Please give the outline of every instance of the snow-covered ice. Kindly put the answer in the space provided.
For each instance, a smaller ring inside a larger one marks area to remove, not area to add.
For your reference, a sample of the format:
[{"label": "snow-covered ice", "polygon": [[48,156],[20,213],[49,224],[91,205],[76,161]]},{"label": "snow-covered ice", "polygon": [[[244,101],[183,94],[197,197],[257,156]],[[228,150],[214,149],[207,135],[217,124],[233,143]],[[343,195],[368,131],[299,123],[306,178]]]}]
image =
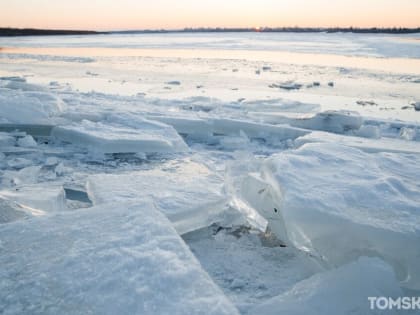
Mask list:
[{"label": "snow-covered ice", "polygon": [[86,314],[237,314],[236,310],[203,270],[166,218],[149,203],[144,202],[135,204],[106,204],[89,209],[2,225],[0,232],[1,245],[0,296],[2,314],[55,314],[59,313]]},{"label": "snow-covered ice", "polygon": [[52,131],[52,137],[57,140],[74,144],[74,145],[84,147],[94,152],[103,153],[134,153],[138,152],[151,153],[172,153],[181,152],[187,150],[187,146],[176,132],[169,126],[146,120],[139,121],[137,127],[131,127],[120,124],[112,123],[92,122],[84,119],[81,123],[54,127]]},{"label": "snow-covered ice", "polygon": [[223,193],[223,178],[213,172],[203,164],[188,159],[177,163],[169,163],[158,169],[147,170],[118,175],[111,175],[107,174],[90,176],[87,185],[89,197],[95,205],[112,202],[151,200],[171,221],[178,232],[182,234],[208,226],[222,219],[223,212],[227,211],[226,206],[229,198]]},{"label": "snow-covered ice", "polygon": [[18,203],[27,207],[40,210],[45,212],[49,212],[62,211],[66,209],[65,200],[65,195],[64,190],[62,186],[42,184],[38,184],[34,185],[24,185],[15,187],[8,189],[0,190],[0,197],[8,200],[18,202]]},{"label": "snow-covered ice", "polygon": [[[296,284],[291,290],[269,300],[258,306],[251,311],[252,314],[258,314],[275,315],[279,314],[300,315],[308,314],[319,315],[331,314],[340,315],[348,314],[359,315],[367,315],[366,306],[367,297],[387,297],[398,298],[404,293],[399,289],[392,269],[385,263],[379,259],[362,257],[358,260],[333,270],[315,275]],[[375,309],[377,310],[370,310],[368,314],[384,314],[383,310]],[[400,314],[401,310],[387,310],[386,313],[395,315]]]},{"label": "snow-covered ice", "polygon": [[420,162],[420,154],[372,153],[365,153],[357,149],[337,144],[313,143],[305,145],[299,149],[285,152],[272,156],[262,165],[261,176],[270,188],[268,192],[256,184],[243,186],[248,190],[252,188],[257,192],[253,194],[255,206],[262,214],[271,213],[267,220],[272,222],[273,231],[286,242],[316,255],[328,265],[333,266],[341,265],[363,255],[371,255],[381,257],[393,266],[399,280],[404,287],[420,290],[419,263],[420,214],[419,209],[420,200],[418,175]]}]

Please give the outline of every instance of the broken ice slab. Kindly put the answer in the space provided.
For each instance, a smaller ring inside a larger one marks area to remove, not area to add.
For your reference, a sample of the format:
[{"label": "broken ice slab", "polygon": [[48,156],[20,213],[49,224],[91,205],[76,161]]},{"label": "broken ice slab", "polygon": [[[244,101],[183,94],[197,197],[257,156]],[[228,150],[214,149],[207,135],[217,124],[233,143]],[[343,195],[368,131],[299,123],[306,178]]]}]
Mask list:
[{"label": "broken ice slab", "polygon": [[237,310],[214,283],[173,228],[167,218],[154,208],[152,204],[138,201],[136,204],[108,204],[82,210],[62,213],[49,216],[0,225],[1,248],[0,253],[0,304],[5,314],[56,314],[60,313],[83,314],[185,314],[238,315]]},{"label": "broken ice slab", "polygon": [[273,125],[242,120],[218,118],[207,118],[207,119],[183,117],[167,116],[154,116],[149,117],[172,126],[181,134],[190,136],[194,138],[207,138],[215,135],[238,136],[244,133],[250,138],[257,138],[261,139],[274,138],[280,141],[290,139],[294,139],[309,133],[308,131],[288,126]]},{"label": "broken ice slab", "polygon": [[11,132],[18,131],[23,132],[29,135],[37,137],[46,137],[50,136],[52,128],[54,127],[53,125],[43,124],[1,124],[0,122],[0,132]]},{"label": "broken ice slab", "polygon": [[7,133],[3,132],[2,133],[1,126],[0,124],[0,147],[13,146],[15,145],[16,141],[15,137]]},{"label": "broken ice slab", "polygon": [[318,130],[339,133],[343,133],[350,130],[358,130],[361,126],[363,122],[363,118],[356,112],[340,110],[342,111],[328,111],[312,114],[300,114],[276,112],[251,112],[250,115],[254,117],[262,119],[268,123],[283,124],[289,124],[290,126],[312,130]]},{"label": "broken ice slab", "polygon": [[58,126],[52,129],[52,137],[57,140],[74,144],[74,145],[88,149],[89,151],[101,153],[134,153],[138,152],[151,153],[173,153],[186,151],[188,147],[182,139],[172,127],[159,123],[146,120],[142,120],[135,128],[121,124],[109,122],[93,122],[84,120],[80,123],[75,123],[65,126]]},{"label": "broken ice slab", "polygon": [[[260,176],[274,188],[270,190],[274,204],[279,199],[276,209],[260,209],[262,215],[269,210],[273,215],[277,214],[284,224],[285,232],[280,225],[272,230],[281,237],[286,234],[289,242],[299,248],[310,252],[317,256],[330,266],[342,265],[363,255],[380,257],[393,266],[399,280],[404,287],[420,290],[420,267],[419,263],[420,249],[418,245],[420,241],[420,183],[417,175],[420,171],[420,154],[376,153],[367,153],[351,147],[330,143],[310,143],[296,150],[287,151],[273,156],[264,162]],[[263,206],[271,203],[259,203]]]},{"label": "broken ice slab", "polygon": [[141,171],[118,175],[94,175],[89,177],[87,187],[88,194],[94,205],[112,202],[124,202],[124,200],[152,200],[156,205],[172,222],[179,233],[183,234],[212,224],[219,214],[226,210],[228,199],[223,192],[223,178],[215,174],[203,164],[191,161],[182,161],[173,165],[169,164],[160,169]]},{"label": "broken ice slab", "polygon": [[20,186],[8,189],[4,189],[0,190],[0,197],[12,201],[17,202],[22,205],[31,208],[40,210],[44,212],[49,212],[62,211],[66,209],[64,188],[62,186],[49,184],[35,184],[33,185],[28,185]]},{"label": "broken ice slab", "polygon": [[369,153],[383,152],[400,153],[411,153],[420,154],[420,146],[418,142],[387,138],[375,139],[363,138],[352,136],[347,136],[341,135],[318,131],[316,131],[299,138],[295,140],[295,144],[299,146],[309,143],[334,143],[356,148]]},{"label": "broken ice slab", "polygon": [[51,124],[55,117],[59,115],[63,110],[64,104],[61,99],[50,93],[43,91],[42,87],[29,85],[27,83],[10,81],[14,86],[7,86],[10,88],[0,88],[0,123],[17,124]]},{"label": "broken ice slab", "polygon": [[[299,315],[351,314],[354,315],[379,314],[383,311],[376,313],[371,309],[368,297],[390,297],[397,298],[403,296],[403,292],[399,287],[391,267],[379,259],[363,257],[346,265],[333,270],[317,274],[296,284],[292,289],[280,295],[270,299],[255,307],[250,312],[250,314],[276,315],[280,314]],[[387,310],[386,314],[398,315],[401,311],[395,310]]]},{"label": "broken ice slab", "polygon": [[274,83],[268,86],[271,88],[278,88],[291,91],[292,90],[298,90],[302,88],[303,84],[297,83],[292,81],[288,81],[283,83],[278,84]]},{"label": "broken ice slab", "polygon": [[28,217],[24,209],[18,204],[14,202],[0,197],[0,224],[6,223],[14,221]]}]

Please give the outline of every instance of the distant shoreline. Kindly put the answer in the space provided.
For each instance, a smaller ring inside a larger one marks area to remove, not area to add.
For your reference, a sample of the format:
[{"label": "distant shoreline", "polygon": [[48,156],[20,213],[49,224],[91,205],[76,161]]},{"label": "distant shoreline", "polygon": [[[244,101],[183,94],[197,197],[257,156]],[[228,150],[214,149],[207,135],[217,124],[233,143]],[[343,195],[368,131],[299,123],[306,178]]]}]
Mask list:
[{"label": "distant shoreline", "polygon": [[41,36],[64,35],[89,35],[102,34],[105,32],[100,32],[80,30],[59,30],[37,29],[29,29],[9,28],[0,28],[0,36],[3,37],[26,36]]},{"label": "distant shoreline", "polygon": [[354,28],[312,28],[290,27],[270,28],[266,27],[264,28],[188,28],[177,30],[168,30],[164,29],[158,30],[134,30],[114,31],[98,32],[100,31],[77,30],[61,30],[39,29],[0,28],[0,37],[31,36],[43,36],[66,35],[88,35],[111,34],[152,34],[185,33],[230,33],[234,32],[241,33],[307,33],[344,33],[367,34],[411,34],[420,33],[420,28]]}]

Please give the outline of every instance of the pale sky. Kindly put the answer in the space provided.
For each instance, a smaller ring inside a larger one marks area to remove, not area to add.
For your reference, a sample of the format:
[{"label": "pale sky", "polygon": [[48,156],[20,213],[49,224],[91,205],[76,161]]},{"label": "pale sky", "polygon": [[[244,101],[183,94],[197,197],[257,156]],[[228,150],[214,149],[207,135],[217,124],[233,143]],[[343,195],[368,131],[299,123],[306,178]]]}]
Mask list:
[{"label": "pale sky", "polygon": [[420,0],[260,0],[203,0],[199,1],[189,0],[104,0],[0,0],[0,27],[19,27],[104,30],[131,29],[175,29],[187,27],[219,27],[296,26],[330,27],[339,26],[346,27],[350,26],[365,27],[390,27],[394,26],[413,27],[420,27]]}]

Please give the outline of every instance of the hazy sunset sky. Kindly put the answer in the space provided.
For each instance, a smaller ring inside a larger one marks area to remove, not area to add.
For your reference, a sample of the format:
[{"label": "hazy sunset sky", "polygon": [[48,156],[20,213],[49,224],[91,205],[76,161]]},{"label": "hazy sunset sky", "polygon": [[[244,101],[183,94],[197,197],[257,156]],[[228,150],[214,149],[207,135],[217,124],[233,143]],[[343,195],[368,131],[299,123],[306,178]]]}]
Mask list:
[{"label": "hazy sunset sky", "polygon": [[326,26],[389,27],[393,26],[414,27],[420,27],[420,0],[264,0],[155,0],[149,1],[141,0],[0,0],[0,27],[21,27],[100,30],[133,29],[149,29],[168,28],[172,29],[188,27],[218,27],[297,26]]}]

